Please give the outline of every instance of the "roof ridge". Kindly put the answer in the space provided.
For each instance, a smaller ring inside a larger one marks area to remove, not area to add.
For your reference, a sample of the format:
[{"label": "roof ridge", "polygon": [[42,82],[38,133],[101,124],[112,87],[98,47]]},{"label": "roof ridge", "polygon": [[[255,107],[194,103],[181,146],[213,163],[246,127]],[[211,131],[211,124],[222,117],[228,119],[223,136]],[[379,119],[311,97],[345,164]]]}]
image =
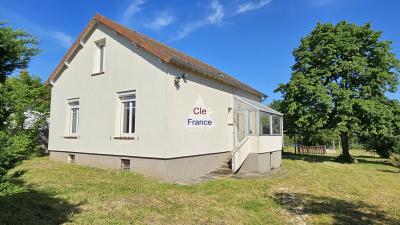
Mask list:
[{"label": "roof ridge", "polygon": [[[98,13],[97,12],[64,56],[56,68],[45,83],[48,83],[59,74],[62,69],[63,69],[64,63],[80,43],[81,40],[90,29],[98,23],[108,27],[139,46],[148,51],[165,62],[172,63],[178,66],[193,70],[193,71],[203,73],[209,77],[223,82],[227,84],[265,98],[266,95],[259,91],[220,70],[210,65],[183,52],[158,41],[148,36],[126,26],[118,23]],[[175,58],[186,63],[179,62],[177,64]]]}]

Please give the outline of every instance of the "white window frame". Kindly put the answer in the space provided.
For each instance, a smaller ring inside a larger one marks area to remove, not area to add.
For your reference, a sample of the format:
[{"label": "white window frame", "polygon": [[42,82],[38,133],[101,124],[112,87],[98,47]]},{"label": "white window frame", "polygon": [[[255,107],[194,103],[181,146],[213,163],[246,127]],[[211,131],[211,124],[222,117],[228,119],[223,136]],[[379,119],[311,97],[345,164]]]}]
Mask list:
[{"label": "white window frame", "polygon": [[[119,94],[120,108],[120,136],[127,137],[125,136],[131,137],[135,135],[136,131],[136,93],[133,91],[129,91],[131,92],[126,92]],[[129,109],[128,122],[129,126],[128,129],[128,133],[124,133],[124,103],[126,103],[127,102],[131,102],[129,105]],[[135,119],[134,117],[135,123],[135,127],[132,127],[132,114],[134,110],[135,112]],[[132,106],[132,105],[134,101],[135,106]]]},{"label": "white window frame", "polygon": [[106,44],[105,39],[102,39],[95,42],[95,43],[97,47],[96,60],[96,64],[95,73],[103,73],[105,72],[105,68],[106,50]]},{"label": "white window frame", "polygon": [[[71,100],[68,102],[69,108],[69,122],[68,135],[71,136],[78,136],[79,130],[79,120],[80,108],[80,104],[78,99],[73,99],[75,100]],[[72,129],[73,129],[73,112],[76,108],[77,109],[76,124],[76,132],[74,133]]]}]

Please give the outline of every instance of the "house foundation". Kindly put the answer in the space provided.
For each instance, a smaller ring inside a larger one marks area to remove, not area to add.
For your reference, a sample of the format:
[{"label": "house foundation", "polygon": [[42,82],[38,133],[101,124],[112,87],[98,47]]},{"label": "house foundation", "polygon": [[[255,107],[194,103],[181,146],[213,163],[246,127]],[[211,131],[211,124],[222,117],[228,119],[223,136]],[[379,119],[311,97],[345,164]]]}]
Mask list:
[{"label": "house foundation", "polygon": [[117,170],[125,169],[136,172],[140,174],[157,178],[166,181],[173,181],[195,177],[198,177],[215,170],[222,164],[220,163],[227,161],[231,156],[231,152],[226,152],[210,154],[173,158],[161,159],[163,158],[149,158],[126,156],[111,155],[93,154],[73,152],[56,151],[50,150],[50,160],[62,162],[73,163],[86,166]]},{"label": "house foundation", "polygon": [[270,170],[279,168],[281,164],[281,156],[282,152],[280,151],[271,151],[273,152],[257,153],[250,153],[242,165],[240,169],[241,172],[249,172],[264,173],[270,171]]}]

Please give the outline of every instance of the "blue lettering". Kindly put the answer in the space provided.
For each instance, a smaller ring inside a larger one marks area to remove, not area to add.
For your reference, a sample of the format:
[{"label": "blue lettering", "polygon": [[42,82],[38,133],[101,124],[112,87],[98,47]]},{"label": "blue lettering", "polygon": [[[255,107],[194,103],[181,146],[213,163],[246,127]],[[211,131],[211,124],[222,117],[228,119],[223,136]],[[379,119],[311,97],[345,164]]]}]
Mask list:
[{"label": "blue lettering", "polygon": [[208,120],[200,120],[190,119],[191,118],[187,119],[187,125],[190,126],[211,126],[213,122],[214,121]]}]

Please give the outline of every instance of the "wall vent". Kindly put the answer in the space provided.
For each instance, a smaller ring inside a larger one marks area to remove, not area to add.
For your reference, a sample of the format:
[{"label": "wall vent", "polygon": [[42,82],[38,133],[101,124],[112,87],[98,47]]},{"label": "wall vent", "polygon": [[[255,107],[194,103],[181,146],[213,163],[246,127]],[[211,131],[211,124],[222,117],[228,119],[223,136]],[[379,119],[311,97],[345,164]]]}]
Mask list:
[{"label": "wall vent", "polygon": [[75,163],[75,155],[73,154],[68,154],[67,163]]},{"label": "wall vent", "polygon": [[121,169],[124,170],[130,170],[130,160],[128,159],[121,159]]}]

